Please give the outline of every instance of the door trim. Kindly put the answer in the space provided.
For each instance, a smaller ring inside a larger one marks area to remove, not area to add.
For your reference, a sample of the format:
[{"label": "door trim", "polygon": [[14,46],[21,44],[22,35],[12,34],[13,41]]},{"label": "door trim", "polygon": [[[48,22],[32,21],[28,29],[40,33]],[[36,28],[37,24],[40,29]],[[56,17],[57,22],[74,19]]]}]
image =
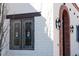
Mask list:
[{"label": "door trim", "polygon": [[[62,36],[63,38],[62,31],[63,31],[62,28],[62,15],[64,10],[66,10],[68,14],[68,17],[69,23],[70,25],[69,13],[68,13],[68,9],[66,5],[61,5],[59,12],[59,18],[61,22],[61,27],[59,31],[59,55],[62,56],[63,56],[63,40]],[[70,37],[69,39],[69,44],[70,42]],[[70,47],[70,44],[69,45]],[[70,49],[70,48],[69,47],[69,49]],[[70,53],[70,52],[69,51],[69,53]]]}]

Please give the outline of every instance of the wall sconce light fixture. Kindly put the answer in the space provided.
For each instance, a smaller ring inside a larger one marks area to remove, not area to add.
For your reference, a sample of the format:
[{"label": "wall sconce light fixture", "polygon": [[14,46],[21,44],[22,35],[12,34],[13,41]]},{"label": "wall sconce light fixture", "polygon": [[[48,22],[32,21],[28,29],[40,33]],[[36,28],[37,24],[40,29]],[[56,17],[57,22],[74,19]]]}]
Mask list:
[{"label": "wall sconce light fixture", "polygon": [[59,31],[60,27],[60,19],[58,17],[55,22],[56,22],[56,29],[58,29]]},{"label": "wall sconce light fixture", "polygon": [[70,31],[73,32],[74,28],[74,26],[72,24],[70,27]]}]

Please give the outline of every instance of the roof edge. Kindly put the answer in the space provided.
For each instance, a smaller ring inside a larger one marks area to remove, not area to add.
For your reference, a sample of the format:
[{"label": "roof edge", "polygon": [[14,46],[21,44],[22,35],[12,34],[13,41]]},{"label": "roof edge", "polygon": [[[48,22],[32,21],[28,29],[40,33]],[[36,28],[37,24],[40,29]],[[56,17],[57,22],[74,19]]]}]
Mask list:
[{"label": "roof edge", "polygon": [[72,3],[72,4],[76,9],[79,13],[79,8],[76,3]]},{"label": "roof edge", "polygon": [[40,12],[34,12],[32,13],[28,13],[18,14],[6,15],[6,18],[9,19],[16,19],[25,18],[37,16],[41,16]]}]

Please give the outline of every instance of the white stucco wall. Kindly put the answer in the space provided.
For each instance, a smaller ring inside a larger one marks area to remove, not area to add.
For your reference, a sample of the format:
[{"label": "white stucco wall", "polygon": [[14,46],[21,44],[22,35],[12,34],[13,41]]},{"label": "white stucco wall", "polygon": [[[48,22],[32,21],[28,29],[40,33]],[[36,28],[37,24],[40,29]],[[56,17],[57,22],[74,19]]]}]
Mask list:
[{"label": "white stucco wall", "polygon": [[[76,25],[79,25],[79,18],[76,17],[79,16],[79,13],[76,9],[72,4],[66,3],[66,5],[68,9],[69,13],[70,17],[70,25],[73,25],[74,27],[74,32],[72,32],[74,33],[70,32],[70,51],[71,53],[70,54],[74,56],[75,56],[75,54],[79,55],[79,44],[76,40]],[[60,6],[63,4],[61,3],[54,3],[53,8],[54,13],[53,11],[54,19],[53,17],[54,25],[54,42],[53,40],[54,44],[54,48],[53,46],[54,50],[53,55],[59,55],[59,30],[56,29],[55,25],[55,21],[58,16],[59,18],[59,14]],[[69,11],[70,7],[71,9],[71,11]],[[74,14],[75,11],[75,16]]]},{"label": "white stucco wall", "polygon": [[[2,50],[1,55],[8,55],[6,56],[11,55],[11,56],[14,55],[12,56],[17,55],[27,55],[25,56],[30,55],[45,55],[50,56],[48,55],[52,56],[53,54],[53,40],[52,36],[53,38],[51,31],[52,33],[52,28],[51,30],[52,25],[51,22],[53,18],[49,17],[54,13],[51,12],[53,12],[51,8],[52,7],[52,3],[50,4],[51,3],[38,3],[37,5],[37,2],[35,6],[35,4],[7,4],[7,11],[8,9],[7,14],[11,15],[9,14],[16,14],[25,13],[36,12],[41,11],[41,16],[35,17],[34,16],[35,25],[34,23],[35,29],[35,40],[34,38],[35,42],[35,50],[10,50],[9,48],[9,44],[10,36],[9,38],[10,33],[9,35],[10,31],[9,33],[10,29],[10,24],[9,26],[7,31],[8,31],[6,38],[7,36],[6,40],[5,38],[6,42],[4,45],[4,48]],[[4,24],[5,26],[7,22],[8,25],[10,23],[10,19],[5,19],[5,24]],[[41,5],[42,4],[42,8]]]}]

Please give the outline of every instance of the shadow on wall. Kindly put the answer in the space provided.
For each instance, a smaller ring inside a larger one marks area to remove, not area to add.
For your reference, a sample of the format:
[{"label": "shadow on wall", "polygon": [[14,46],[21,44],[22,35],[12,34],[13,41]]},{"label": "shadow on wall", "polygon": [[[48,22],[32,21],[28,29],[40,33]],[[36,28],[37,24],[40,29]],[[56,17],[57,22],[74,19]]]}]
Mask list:
[{"label": "shadow on wall", "polygon": [[[42,12],[44,11],[41,11],[41,16],[35,17],[34,22],[35,20],[35,48],[37,53],[35,54],[38,55],[48,55],[46,56],[52,55],[53,57],[53,41],[48,35],[48,30],[46,22],[48,20],[46,19],[42,16]],[[31,6],[34,10],[35,10],[35,8]],[[51,12],[51,11],[50,10],[50,12]],[[45,14],[44,13],[44,15],[45,15]],[[49,25],[49,27],[50,27],[50,26]]]},{"label": "shadow on wall", "polygon": [[[36,39],[35,43],[36,47],[35,47],[39,54],[37,55],[52,55],[53,57],[53,41],[48,35],[48,30],[47,32],[48,29],[46,27],[47,27],[46,20],[43,16],[40,16],[38,20],[38,18],[36,19],[35,20],[35,41]],[[45,27],[46,29],[46,30],[45,32]]]},{"label": "shadow on wall", "polygon": [[[25,50],[22,50],[22,51],[18,50],[17,51],[13,50],[14,53],[12,53],[12,51],[9,50],[10,51],[6,50],[6,52],[2,53],[7,55],[18,55],[19,52],[19,55],[38,55],[38,56],[53,56],[53,40],[48,36],[48,28],[47,28],[46,19],[42,15],[37,17],[34,17],[34,21],[35,21],[34,23],[35,23],[34,25],[35,25],[35,28],[34,29],[35,29],[35,33],[34,34],[35,34],[35,43],[34,43],[35,44],[35,50],[31,51],[30,50],[27,50],[25,51]],[[9,5],[10,7],[9,8],[8,14],[10,14],[11,11],[11,15],[12,13],[19,14],[19,11],[20,13],[27,13],[27,12],[30,13],[30,12],[39,12],[33,6],[28,3],[27,4],[22,4],[20,5],[20,4],[16,4],[14,3],[12,6],[11,5]],[[41,14],[43,11],[41,11]],[[46,30],[45,30],[46,27]],[[12,7],[13,6],[13,7]],[[37,7],[38,8],[38,7]],[[12,10],[13,10],[13,11]],[[15,12],[14,11],[15,11]],[[50,12],[51,12],[51,11]],[[50,27],[50,26],[49,26]],[[7,43],[8,44],[8,43]],[[9,46],[9,45],[8,45]],[[8,49],[8,48],[7,48]],[[5,50],[5,49],[4,50]]]}]

